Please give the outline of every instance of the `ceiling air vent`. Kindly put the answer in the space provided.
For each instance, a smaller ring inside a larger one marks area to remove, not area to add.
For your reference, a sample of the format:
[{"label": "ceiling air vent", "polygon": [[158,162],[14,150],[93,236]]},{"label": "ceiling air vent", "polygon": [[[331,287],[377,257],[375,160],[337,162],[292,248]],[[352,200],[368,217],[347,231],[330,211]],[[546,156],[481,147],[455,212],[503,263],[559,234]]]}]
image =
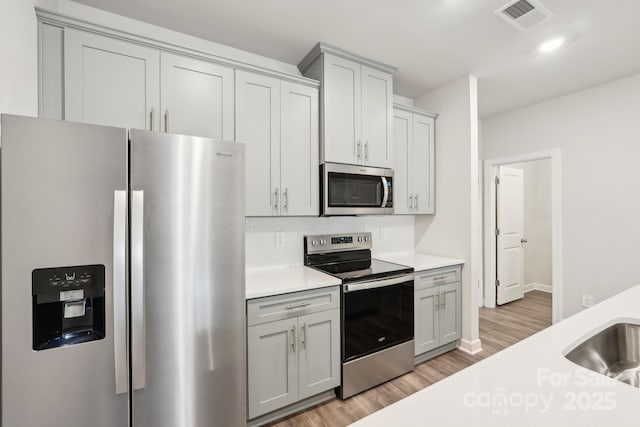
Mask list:
[{"label": "ceiling air vent", "polygon": [[520,31],[524,31],[553,17],[552,13],[537,0],[514,0],[495,11],[496,15],[512,25]]}]

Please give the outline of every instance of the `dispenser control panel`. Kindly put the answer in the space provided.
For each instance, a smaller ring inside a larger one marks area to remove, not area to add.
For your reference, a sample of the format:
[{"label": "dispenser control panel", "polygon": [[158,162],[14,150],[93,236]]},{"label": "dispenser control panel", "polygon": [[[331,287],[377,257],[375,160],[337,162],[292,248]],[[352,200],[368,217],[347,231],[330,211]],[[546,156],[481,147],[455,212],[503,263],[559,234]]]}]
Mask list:
[{"label": "dispenser control panel", "polygon": [[105,265],[91,265],[60,267],[36,269],[32,271],[33,348],[37,351],[78,344],[91,341],[102,340],[105,336]]},{"label": "dispenser control panel", "polygon": [[52,268],[35,269],[32,274],[33,286],[33,295],[38,297],[38,302],[44,302],[63,301],[69,299],[69,295],[75,295],[71,291],[82,290],[84,294],[99,294],[100,290],[104,290],[104,265],[88,265],[86,266],[60,267]]}]

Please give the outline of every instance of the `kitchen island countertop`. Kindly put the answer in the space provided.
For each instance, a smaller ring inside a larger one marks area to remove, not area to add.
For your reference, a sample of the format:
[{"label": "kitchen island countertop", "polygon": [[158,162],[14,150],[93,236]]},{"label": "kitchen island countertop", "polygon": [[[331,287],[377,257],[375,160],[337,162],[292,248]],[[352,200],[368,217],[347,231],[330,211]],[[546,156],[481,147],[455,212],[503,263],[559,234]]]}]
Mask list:
[{"label": "kitchen island countertop", "polygon": [[[640,284],[548,328],[506,349],[354,423],[353,427],[412,426],[577,426],[640,426],[640,389],[628,385],[584,369],[566,359],[564,355],[584,340],[608,326],[620,322],[640,323]],[[504,332],[508,333],[510,325],[504,324]]]}]

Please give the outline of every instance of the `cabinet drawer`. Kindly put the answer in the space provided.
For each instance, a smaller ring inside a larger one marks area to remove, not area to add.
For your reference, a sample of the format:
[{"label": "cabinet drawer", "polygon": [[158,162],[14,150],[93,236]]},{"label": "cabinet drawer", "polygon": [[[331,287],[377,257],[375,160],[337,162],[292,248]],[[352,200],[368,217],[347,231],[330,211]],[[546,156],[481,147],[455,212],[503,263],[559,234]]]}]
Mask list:
[{"label": "cabinet drawer", "polygon": [[340,294],[338,285],[331,287],[254,299],[247,301],[247,322],[248,326],[256,325],[312,313],[333,309],[339,309],[340,305]]},{"label": "cabinet drawer", "polygon": [[437,286],[461,281],[461,266],[446,267],[430,270],[420,271],[415,273],[414,286],[415,290],[425,289],[433,286]]}]

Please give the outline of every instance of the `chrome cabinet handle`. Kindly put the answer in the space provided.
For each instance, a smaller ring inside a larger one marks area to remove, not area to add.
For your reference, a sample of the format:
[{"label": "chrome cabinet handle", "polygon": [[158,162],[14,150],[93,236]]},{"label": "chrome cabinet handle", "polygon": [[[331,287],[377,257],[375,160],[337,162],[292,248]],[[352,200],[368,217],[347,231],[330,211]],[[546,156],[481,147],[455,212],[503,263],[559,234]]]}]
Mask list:
[{"label": "chrome cabinet handle", "polygon": [[415,209],[418,209],[419,201],[418,203],[418,198],[419,194],[416,194],[414,198],[415,200]]},{"label": "chrome cabinet handle", "polygon": [[312,304],[310,301],[304,301],[304,302],[288,304],[289,305],[285,306],[285,309],[289,310],[302,307],[308,306]]},{"label": "chrome cabinet handle", "polygon": [[168,133],[169,131],[169,112],[168,108],[165,112],[164,118],[165,122],[165,133]]},{"label": "chrome cabinet handle", "polygon": [[364,148],[364,155],[365,161],[368,161],[369,152],[368,147],[368,141],[365,141]]},{"label": "chrome cabinet handle", "polygon": [[413,195],[411,192],[408,197],[408,206],[411,210],[413,207]]},{"label": "chrome cabinet handle", "polygon": [[127,340],[126,309],[127,292],[126,287],[126,256],[127,222],[127,191],[114,191],[114,214],[113,237],[113,298],[114,320],[114,350],[116,395],[128,392]]},{"label": "chrome cabinet handle", "polygon": [[357,146],[357,159],[359,160],[361,157],[361,139],[358,139]]},{"label": "chrome cabinet handle", "polygon": [[432,279],[437,280],[441,280],[446,279],[447,276],[436,276]]},{"label": "chrome cabinet handle", "polygon": [[302,347],[306,349],[306,342],[305,344],[306,336],[306,324],[305,322],[301,328],[301,343]]},{"label": "chrome cabinet handle", "polygon": [[131,220],[131,267],[131,292],[132,314],[132,335],[131,339],[132,343],[132,361],[133,389],[136,390],[145,388],[146,368],[145,326],[144,281],[144,265],[143,267],[144,255],[144,195],[143,191],[132,191]]},{"label": "chrome cabinet handle", "polygon": [[150,113],[150,131],[153,131],[154,119],[154,109],[152,106]]},{"label": "chrome cabinet handle", "polygon": [[521,239],[521,244],[529,242],[528,241],[528,240],[524,238]]},{"label": "chrome cabinet handle", "polygon": [[276,187],[274,193],[275,198],[275,202],[274,206],[277,210],[278,206],[278,194],[279,190],[278,187]]},{"label": "chrome cabinet handle", "polygon": [[288,189],[286,186],[283,193],[284,202],[283,200],[283,205],[284,209],[288,209]]},{"label": "chrome cabinet handle", "polygon": [[295,326],[291,326],[290,333],[291,331],[291,351],[294,352],[295,352]]},{"label": "chrome cabinet handle", "polygon": [[442,309],[446,309],[446,295],[445,291],[442,291]]},{"label": "chrome cabinet handle", "polygon": [[436,312],[439,308],[440,304],[440,292],[436,293],[434,297],[436,302],[435,306]]}]

